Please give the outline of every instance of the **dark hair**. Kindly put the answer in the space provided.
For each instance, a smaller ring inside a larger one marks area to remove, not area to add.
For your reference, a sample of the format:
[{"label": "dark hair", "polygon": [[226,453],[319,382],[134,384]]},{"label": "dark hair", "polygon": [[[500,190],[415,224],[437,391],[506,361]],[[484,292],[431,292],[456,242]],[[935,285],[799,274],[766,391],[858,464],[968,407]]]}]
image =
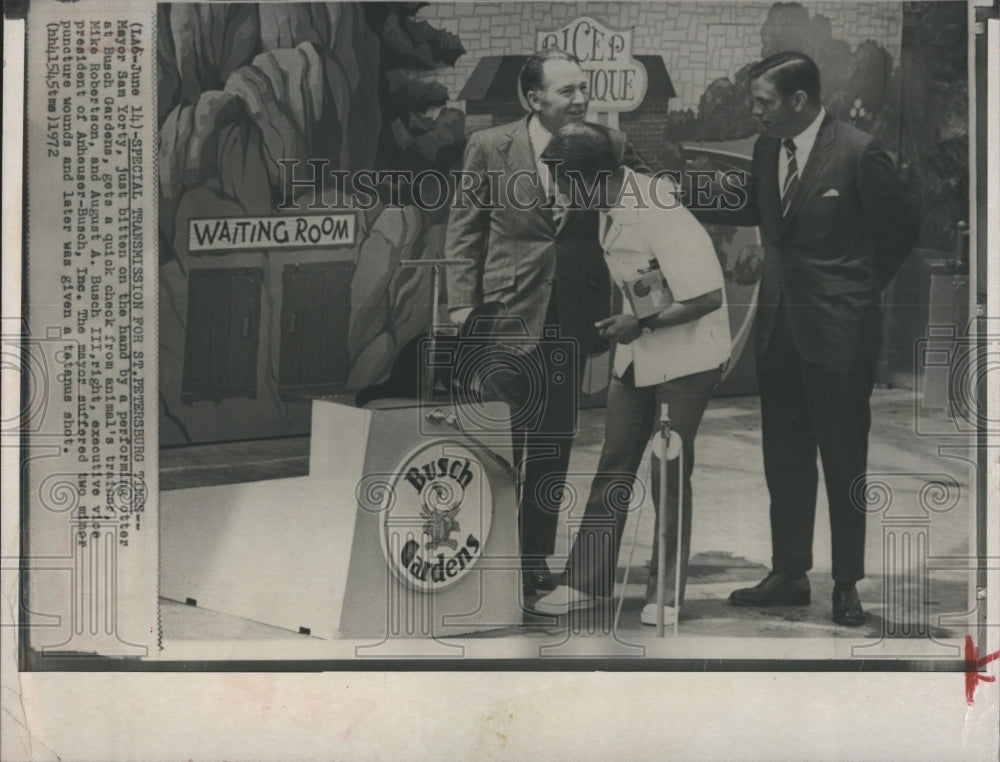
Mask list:
[{"label": "dark hair", "polygon": [[572,54],[557,48],[547,48],[536,52],[529,57],[522,68],[518,78],[522,94],[526,99],[529,92],[542,89],[544,82],[544,76],[543,67],[546,62],[552,60],[564,60],[580,65],[579,59]]},{"label": "dark hair", "polygon": [[798,51],[784,51],[770,56],[752,66],[749,70],[750,81],[758,79],[766,75],[773,84],[779,95],[783,98],[789,97],[799,90],[805,92],[811,104],[820,105],[821,83],[819,70],[815,62],[808,56]]},{"label": "dark hair", "polygon": [[607,129],[595,124],[583,122],[570,122],[559,128],[553,135],[541,156],[542,161],[548,164],[558,162],[557,172],[564,176],[568,172],[578,172],[584,181],[589,184],[601,173],[609,175],[619,168],[620,163]]}]

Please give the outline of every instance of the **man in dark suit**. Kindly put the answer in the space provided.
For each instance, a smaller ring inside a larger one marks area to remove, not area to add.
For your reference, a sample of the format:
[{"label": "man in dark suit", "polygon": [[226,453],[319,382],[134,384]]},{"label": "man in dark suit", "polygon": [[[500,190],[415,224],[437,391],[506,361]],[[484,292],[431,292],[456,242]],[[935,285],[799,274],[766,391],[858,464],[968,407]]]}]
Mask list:
[{"label": "man in dark suit", "polygon": [[828,115],[820,103],[820,75],[814,62],[802,53],[786,52],[769,57],[749,70],[752,111],[765,131],[756,143],[742,224],[759,224],[765,251],[756,324],[756,354],[761,401],[764,469],[771,500],[772,570],[757,586],[733,591],[729,600],[736,605],[810,604],[809,580],[818,479],[816,459],[818,449],[825,476],[832,536],[833,618],[839,624],[856,626],[864,623],[864,612],[854,583],[864,577],[865,493],[870,406],[880,339],[880,294],[914,244],[918,226],[890,157],[871,136]]},{"label": "man in dark suit", "polygon": [[[445,251],[448,258],[468,258],[472,263],[447,268],[447,290],[451,320],[462,325],[473,309],[494,301],[505,305],[507,317],[520,321],[528,335],[517,342],[528,351],[522,367],[544,367],[546,376],[540,380],[509,366],[494,368],[482,382],[487,394],[509,403],[516,459],[524,474],[519,521],[524,594],[555,589],[546,561],[554,550],[559,508],[570,453],[585,358],[609,348],[594,324],[609,316],[611,285],[599,242],[596,212],[561,207],[549,171],[540,159],[552,133],[568,121],[583,121],[589,100],[588,78],[573,55],[549,48],[530,56],[522,70],[519,85],[531,112],[525,119],[472,134],[464,157],[464,173],[479,180],[468,194],[460,189],[449,218]],[[646,168],[619,131],[608,130],[621,161],[637,169]],[[559,335],[545,339],[544,327],[556,327]]]}]

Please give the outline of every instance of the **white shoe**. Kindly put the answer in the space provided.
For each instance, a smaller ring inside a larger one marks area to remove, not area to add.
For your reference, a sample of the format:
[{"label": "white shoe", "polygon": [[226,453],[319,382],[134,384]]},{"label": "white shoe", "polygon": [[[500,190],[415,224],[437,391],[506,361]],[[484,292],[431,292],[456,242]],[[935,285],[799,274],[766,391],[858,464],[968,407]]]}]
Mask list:
[{"label": "white shoe", "polygon": [[[642,624],[649,625],[657,625],[657,607],[655,603],[651,603],[644,606],[640,617]],[[664,626],[672,626],[677,621],[679,612],[677,607],[663,605],[664,619]]]},{"label": "white shoe", "polygon": [[557,615],[563,615],[573,611],[585,609],[593,607],[595,603],[595,598],[570,586],[560,585],[552,592],[538,600],[533,607],[536,612]]}]

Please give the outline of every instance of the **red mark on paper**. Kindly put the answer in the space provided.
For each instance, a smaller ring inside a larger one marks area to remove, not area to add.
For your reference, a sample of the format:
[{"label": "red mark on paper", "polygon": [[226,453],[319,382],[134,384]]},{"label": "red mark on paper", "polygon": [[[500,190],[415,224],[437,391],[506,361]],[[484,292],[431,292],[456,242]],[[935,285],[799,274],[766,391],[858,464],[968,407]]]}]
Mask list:
[{"label": "red mark on paper", "polygon": [[989,663],[1000,658],[1000,650],[980,658],[978,649],[974,644],[971,636],[967,634],[965,644],[965,684],[966,700],[969,705],[973,705],[974,694],[979,682],[994,682],[996,678],[990,675],[980,675],[978,671]]}]

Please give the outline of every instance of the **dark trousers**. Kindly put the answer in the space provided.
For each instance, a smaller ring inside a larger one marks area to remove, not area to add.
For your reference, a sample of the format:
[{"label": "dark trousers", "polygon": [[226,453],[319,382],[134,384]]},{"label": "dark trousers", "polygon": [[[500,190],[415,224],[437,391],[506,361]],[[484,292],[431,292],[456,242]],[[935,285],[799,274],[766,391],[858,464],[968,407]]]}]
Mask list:
[{"label": "dark trousers", "polygon": [[543,340],[516,362],[498,362],[493,371],[483,377],[482,385],[485,396],[507,403],[511,411],[511,429],[515,469],[523,469],[519,513],[520,546],[523,569],[545,569],[545,558],[553,554],[564,486],[576,426],[586,356],[577,349],[575,342]]},{"label": "dark trousers", "polygon": [[[647,387],[635,387],[631,365],[621,379],[612,379],[608,393],[604,445],[579,530],[571,551],[567,568],[567,585],[592,595],[609,597],[613,594],[616,570],[622,537],[641,459],[651,435],[658,430],[660,403],[668,403],[671,428],[680,434],[683,444],[683,509],[681,602],[686,581],[692,522],[691,475],[694,467],[695,437],[709,399],[721,378],[721,370],[713,369]],[[666,604],[673,605],[677,560],[677,536],[679,459],[668,461],[667,523],[666,562],[668,570]],[[659,477],[659,460],[654,454],[652,466],[652,493],[658,533]],[[651,598],[655,593],[657,556],[655,545],[647,594]]]},{"label": "dark trousers", "polygon": [[847,584],[864,578],[865,515],[864,502],[868,439],[871,418],[869,400],[874,382],[876,358],[860,358],[852,362],[816,363],[802,361],[789,330],[789,314],[783,305],[779,307],[766,352],[756,360],[761,400],[764,467],[769,494],[774,572],[803,573],[813,567],[812,548],[818,482],[817,449],[822,462],[828,499],[832,539],[833,579]]}]

